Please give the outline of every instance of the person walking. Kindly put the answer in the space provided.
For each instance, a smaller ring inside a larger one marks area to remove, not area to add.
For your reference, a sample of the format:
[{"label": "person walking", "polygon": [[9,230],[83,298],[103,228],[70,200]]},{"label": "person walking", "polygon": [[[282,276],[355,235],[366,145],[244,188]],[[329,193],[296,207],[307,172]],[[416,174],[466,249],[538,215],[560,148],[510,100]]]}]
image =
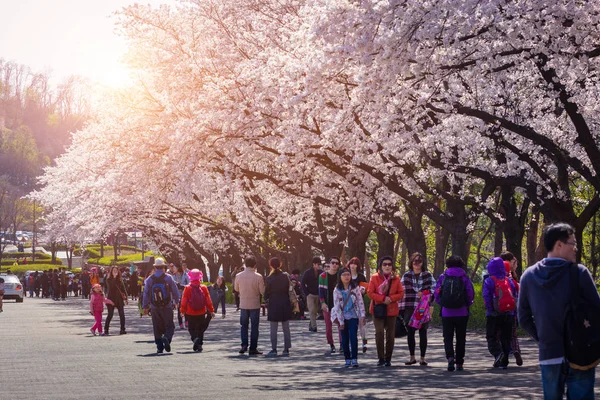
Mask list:
[{"label": "person walking", "polygon": [[[413,365],[417,363],[415,355],[416,342],[415,335],[417,330],[409,325],[410,320],[421,299],[425,293],[431,293],[433,288],[433,277],[424,264],[424,256],[417,252],[412,254],[409,260],[408,271],[402,276],[402,285],[404,289],[404,298],[400,301],[399,306],[400,313],[403,318],[407,328],[407,341],[410,357],[409,361],[405,362],[405,365]],[[429,324],[427,321],[418,329],[419,334],[420,359],[419,363],[422,367],[428,365],[425,358],[427,347],[427,332]]]},{"label": "person walking", "polygon": [[102,314],[104,310],[104,304],[114,306],[114,303],[110,299],[106,298],[102,290],[102,287],[98,284],[96,284],[92,287],[92,291],[90,297],[90,314],[94,316],[95,322],[93,326],[91,327],[90,331],[95,337],[98,332],[101,336],[104,335],[102,329]]},{"label": "person walking", "polygon": [[368,294],[371,299],[370,311],[373,316],[373,321],[375,328],[376,345],[378,357],[378,366],[383,366],[390,367],[392,354],[395,341],[395,326],[396,318],[399,314],[398,302],[404,297],[404,290],[401,281],[395,274],[395,268],[392,256],[383,256],[378,263],[378,272],[371,277],[367,291]]},{"label": "person walking", "polygon": [[60,290],[61,300],[66,301],[67,294],[68,290],[68,286],[69,278],[66,272],[66,268],[62,266],[60,276]]},{"label": "person walking", "polygon": [[213,304],[215,308],[215,314],[218,310],[220,304],[221,306],[221,310],[222,318],[226,318],[226,297],[227,287],[225,282],[225,278],[223,276],[219,276],[216,281],[212,286],[212,290],[211,296],[214,296]]},{"label": "person walking", "polygon": [[232,280],[232,285],[236,310],[234,311],[239,311],[240,309],[240,298],[239,293],[235,288],[235,280],[237,275],[243,271],[243,267],[235,267],[231,274]]},{"label": "person walking", "polygon": [[85,268],[81,274],[82,296],[82,297],[86,299],[89,297],[91,288],[90,275],[89,271],[87,269],[87,264]]},{"label": "person walking", "polygon": [[[562,399],[566,386],[568,399],[594,400],[595,364],[590,365],[587,369],[574,369],[566,358],[564,330],[566,312],[573,295],[589,307],[596,310],[596,316],[600,311],[600,297],[589,270],[583,265],[577,263],[577,244],[574,227],[564,223],[548,225],[543,231],[543,242],[548,256],[527,269],[523,274],[520,281],[520,295],[518,301],[518,320],[520,325],[538,344],[542,386],[545,400]],[[574,293],[571,290],[571,284],[578,285],[578,291]],[[576,284],[571,279],[576,279]]]},{"label": "person walking", "polygon": [[113,305],[107,305],[108,312],[105,322],[104,334],[109,335],[110,324],[116,308],[118,312],[120,321],[120,335],[126,334],[125,323],[124,305],[128,303],[127,291],[120,272],[118,266],[112,266],[109,270],[106,282],[107,292],[106,297],[112,301]]},{"label": "person walking", "polygon": [[[325,272],[321,273],[318,280],[319,290],[319,298],[320,302],[326,329],[326,336],[327,342],[330,346],[330,354],[336,353],[336,349],[333,337],[333,324],[331,318],[331,310],[333,307],[333,293],[337,284],[338,276],[338,272],[340,265],[340,259],[337,257],[331,257],[329,262],[330,268]],[[341,334],[338,328],[338,334],[340,345],[340,352],[341,350]]]},{"label": "person walking", "polygon": [[[510,252],[503,252],[500,256],[504,262],[507,275],[513,282],[517,290],[517,294],[519,291],[519,278],[516,272],[518,261],[516,257]],[[511,338],[511,342],[510,351],[515,358],[517,366],[523,366],[523,360],[521,354],[519,341],[517,333],[518,322],[518,318],[515,312],[513,320]],[[498,337],[501,335],[498,331]]]},{"label": "person walking", "polygon": [[165,271],[167,266],[163,258],[157,258],[154,264],[155,272],[147,278],[144,284],[143,301],[142,307],[143,313],[147,315],[151,310],[154,337],[157,348],[157,353],[171,352],[171,343],[174,333],[175,328],[173,320],[173,311],[179,302],[179,291],[173,279],[167,275]]},{"label": "person walking", "polygon": [[312,260],[312,266],[303,273],[301,283],[303,292],[305,296],[309,313],[309,332],[317,332],[317,317],[320,305],[319,296],[319,277],[323,272],[321,268],[321,259],[315,256]]},{"label": "person walking", "polygon": [[269,260],[269,266],[271,271],[265,282],[265,299],[268,309],[268,320],[270,323],[270,337],[272,349],[266,356],[271,357],[277,356],[277,332],[279,323],[281,323],[284,336],[284,345],[283,356],[289,356],[289,350],[291,347],[291,335],[289,325],[289,321],[292,317],[292,304],[290,300],[290,290],[293,290],[288,274],[281,271],[281,263],[279,259],[275,257]]},{"label": "person walking", "polygon": [[[448,362],[448,371],[463,371],[466,348],[466,339],[467,325],[469,317],[469,309],[474,301],[474,289],[471,281],[466,273],[466,265],[460,256],[451,256],[446,261],[446,270],[438,279],[434,292],[435,301],[442,307],[441,312],[445,354]],[[456,333],[456,352],[454,348],[454,336]]]},{"label": "person walking", "polygon": [[[172,276],[178,288],[179,292],[180,298],[182,298],[183,291],[186,286],[190,284],[189,278],[187,273],[184,273],[183,268],[182,268],[175,264],[171,264],[173,273]],[[184,316],[180,311],[180,304],[178,307],[178,314],[177,316],[180,329],[184,329],[184,319],[183,321]]]},{"label": "person walking", "polygon": [[129,288],[129,295],[131,296],[131,300],[137,300],[137,299],[139,295],[138,291],[139,291],[138,283],[139,275],[137,270],[133,269],[132,273],[130,275],[128,284]]},{"label": "person walking", "polygon": [[350,269],[346,267],[340,271],[338,283],[334,292],[334,305],[331,311],[331,315],[332,323],[338,326],[341,332],[342,338],[342,348],[345,359],[345,367],[358,367],[357,357],[358,349],[358,339],[357,337],[359,326],[366,324],[366,316],[362,294],[360,288],[352,279],[352,274]]},{"label": "person walking", "polygon": [[48,271],[44,270],[42,274],[41,279],[40,277],[42,292],[42,297],[47,299],[50,295],[50,290],[49,292],[50,287],[51,279],[48,274]]},{"label": "person walking", "polygon": [[[358,257],[351,258],[346,267],[351,270],[351,278],[354,285],[358,287],[363,297],[363,305],[364,303],[364,298],[368,284],[367,280],[363,272],[363,268],[362,263]],[[362,351],[364,354],[367,350],[367,346],[368,342],[367,335],[366,322],[363,324],[359,324],[359,330],[362,341]]]},{"label": "person walking", "polygon": [[203,352],[204,334],[212,318],[214,318],[214,307],[207,287],[201,283],[203,276],[202,272],[197,269],[193,269],[186,274],[190,283],[186,285],[182,293],[180,312],[185,316],[188,324],[188,329],[193,345],[193,350],[199,352]]},{"label": "person walking", "polygon": [[[494,257],[488,262],[487,269],[490,275],[484,282],[482,292],[486,310],[486,337],[489,353],[494,356],[493,368],[499,368],[506,369],[509,363],[509,356],[512,331],[512,326],[516,309],[516,304],[517,292],[513,282],[507,277],[503,260],[499,257]],[[500,345],[498,345],[498,330],[500,333]]]},{"label": "person walking", "polygon": [[[241,348],[238,353],[243,354],[249,350],[249,355],[258,355],[263,354],[257,348],[258,342],[261,299],[265,292],[265,286],[263,277],[256,270],[256,259],[252,256],[245,258],[245,267],[244,271],[237,274],[235,278],[235,285],[234,290],[239,293],[240,301]],[[248,341],[248,328],[251,323],[250,344]]]}]

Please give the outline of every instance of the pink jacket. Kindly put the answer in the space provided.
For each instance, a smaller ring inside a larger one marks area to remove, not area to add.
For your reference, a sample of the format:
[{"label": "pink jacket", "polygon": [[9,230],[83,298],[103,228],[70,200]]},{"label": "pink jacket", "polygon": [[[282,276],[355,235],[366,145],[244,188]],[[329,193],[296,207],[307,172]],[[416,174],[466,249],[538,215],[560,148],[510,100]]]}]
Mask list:
[{"label": "pink jacket", "polygon": [[98,312],[102,313],[104,309],[104,303],[112,305],[115,304],[110,300],[106,298],[105,298],[104,294],[101,294],[93,292],[90,295],[90,312],[94,313]]}]

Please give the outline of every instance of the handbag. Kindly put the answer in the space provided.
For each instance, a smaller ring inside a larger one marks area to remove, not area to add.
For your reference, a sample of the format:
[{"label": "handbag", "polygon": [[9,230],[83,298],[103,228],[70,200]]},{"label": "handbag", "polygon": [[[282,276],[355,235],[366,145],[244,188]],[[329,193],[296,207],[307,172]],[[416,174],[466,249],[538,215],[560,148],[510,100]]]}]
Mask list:
[{"label": "handbag", "polygon": [[407,336],[408,334],[404,319],[400,314],[396,319],[395,328],[395,338],[401,338]]},{"label": "handbag", "polygon": [[[375,304],[373,308],[373,316],[376,318],[383,319],[387,317],[387,304],[382,303],[380,304]],[[388,297],[391,289],[392,284],[391,281],[392,278],[390,278],[390,283],[389,283],[387,292],[386,297]]]}]

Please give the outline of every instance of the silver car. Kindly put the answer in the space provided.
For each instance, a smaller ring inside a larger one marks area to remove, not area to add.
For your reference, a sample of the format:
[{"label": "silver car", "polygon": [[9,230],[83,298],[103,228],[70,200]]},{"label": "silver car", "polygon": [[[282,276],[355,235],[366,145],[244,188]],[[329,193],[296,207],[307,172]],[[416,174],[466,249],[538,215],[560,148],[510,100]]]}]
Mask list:
[{"label": "silver car", "polygon": [[0,278],[4,279],[4,293],[3,300],[14,299],[18,303],[23,302],[23,295],[24,297],[23,287],[19,279],[16,275],[12,275],[0,274]]}]

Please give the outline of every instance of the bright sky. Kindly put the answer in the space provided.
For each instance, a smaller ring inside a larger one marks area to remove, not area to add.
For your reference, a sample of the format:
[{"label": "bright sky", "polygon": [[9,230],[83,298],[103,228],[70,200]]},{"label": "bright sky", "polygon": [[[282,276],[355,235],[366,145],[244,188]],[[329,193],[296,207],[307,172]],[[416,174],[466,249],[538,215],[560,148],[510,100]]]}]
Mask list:
[{"label": "bright sky", "polygon": [[50,70],[54,79],[58,81],[71,74],[86,76],[97,82],[111,86],[120,86],[129,81],[126,67],[120,61],[126,50],[125,41],[114,33],[114,19],[111,14],[125,6],[137,3],[150,4],[155,7],[163,3],[174,4],[173,0],[0,0],[0,14],[3,18],[0,24],[0,58],[29,66],[35,72]]}]

